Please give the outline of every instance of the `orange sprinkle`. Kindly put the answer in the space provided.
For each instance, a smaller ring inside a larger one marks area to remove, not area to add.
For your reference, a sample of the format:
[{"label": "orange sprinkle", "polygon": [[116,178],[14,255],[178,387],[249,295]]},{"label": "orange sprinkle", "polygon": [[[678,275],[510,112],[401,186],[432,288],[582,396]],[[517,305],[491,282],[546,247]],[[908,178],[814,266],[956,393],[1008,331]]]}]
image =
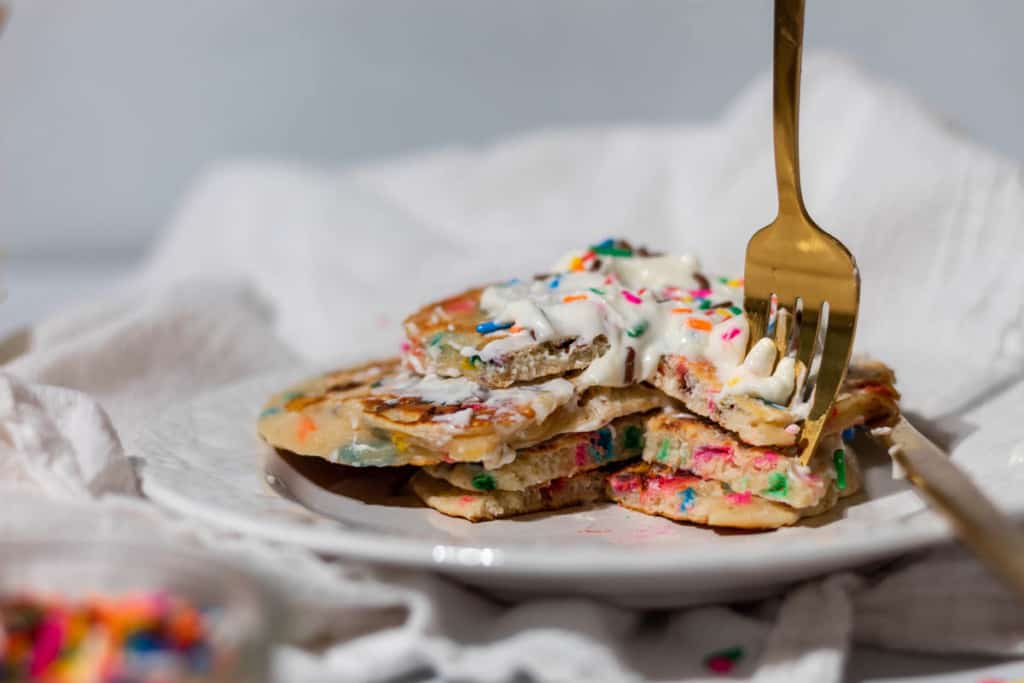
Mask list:
[{"label": "orange sprinkle", "polygon": [[683,307],[671,309],[671,313],[678,314],[689,313],[693,313],[693,308]]},{"label": "orange sprinkle", "polygon": [[687,320],[687,325],[691,328],[696,330],[709,331],[712,329],[711,323],[706,320],[695,318],[691,318]]},{"label": "orange sprinkle", "polygon": [[583,262],[580,257],[573,257],[570,264],[570,271],[577,272],[584,270]]},{"label": "orange sprinkle", "polygon": [[508,331],[511,335],[511,333],[515,333],[522,332],[524,328],[518,325],[513,325]]},{"label": "orange sprinkle", "polygon": [[568,295],[562,298],[564,303],[569,303],[583,300],[587,299],[587,295],[579,294],[577,295]]},{"label": "orange sprinkle", "polygon": [[300,442],[304,442],[309,434],[310,433],[317,430],[317,427],[313,420],[307,415],[301,415],[298,420],[297,429],[297,437]]}]

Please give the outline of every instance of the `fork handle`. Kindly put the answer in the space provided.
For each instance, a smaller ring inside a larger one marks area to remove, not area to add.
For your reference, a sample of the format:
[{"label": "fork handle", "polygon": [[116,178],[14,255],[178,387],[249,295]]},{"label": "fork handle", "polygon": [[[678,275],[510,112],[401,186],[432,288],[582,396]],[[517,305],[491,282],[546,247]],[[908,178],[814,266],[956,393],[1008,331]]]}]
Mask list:
[{"label": "fork handle", "polygon": [[799,97],[804,16],[804,0],[775,0],[774,15],[773,104],[774,151],[778,194],[779,216],[806,216],[800,183],[798,139]]},{"label": "fork handle", "polygon": [[949,460],[948,456],[915,429],[906,419],[902,418],[892,429],[889,441],[897,447],[890,449],[891,456],[906,472],[909,479],[931,504],[951,521],[960,539],[1006,587],[1012,590],[1018,598],[1024,600],[1024,533],[1003,512],[996,508],[968,477]]}]

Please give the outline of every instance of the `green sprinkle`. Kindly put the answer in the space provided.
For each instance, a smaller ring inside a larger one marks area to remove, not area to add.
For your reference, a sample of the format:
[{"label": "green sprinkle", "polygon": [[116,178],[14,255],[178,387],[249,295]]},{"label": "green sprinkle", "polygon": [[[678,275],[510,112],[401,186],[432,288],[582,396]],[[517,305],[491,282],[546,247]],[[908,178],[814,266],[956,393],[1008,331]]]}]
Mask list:
[{"label": "green sprinkle", "polygon": [[847,485],[846,469],[845,464],[845,451],[842,449],[836,449],[833,454],[833,459],[836,471],[836,479],[839,490],[845,490]]},{"label": "green sprinkle", "polygon": [[282,398],[285,401],[290,401],[304,396],[303,392],[288,392],[283,395]]},{"label": "green sprinkle", "polygon": [[643,447],[643,429],[637,425],[628,425],[625,430],[623,445],[624,449],[638,449]]},{"label": "green sprinkle", "polygon": [[743,309],[740,308],[736,306],[731,306],[728,310],[734,315],[739,315],[743,313]]},{"label": "green sprinkle", "polygon": [[430,347],[436,346],[440,343],[444,336],[444,332],[437,332],[430,338],[429,343]]},{"label": "green sprinkle", "polygon": [[703,299],[699,305],[699,310],[706,310],[710,309],[711,305],[710,299]]},{"label": "green sprinkle", "polygon": [[665,461],[668,457],[670,444],[670,440],[666,438],[662,442],[658,453],[656,457],[660,461]]},{"label": "green sprinkle", "polygon": [[493,491],[496,487],[496,483],[494,479],[490,474],[484,473],[480,473],[473,477],[472,484],[475,489],[482,491]]},{"label": "green sprinkle", "polygon": [[726,277],[719,277],[718,280],[721,284],[728,284],[730,278]]},{"label": "green sprinkle", "polygon": [[470,359],[470,364],[475,367],[481,365],[482,365],[482,358],[478,355],[473,355]]},{"label": "green sprinkle", "polygon": [[769,477],[769,482],[768,487],[761,494],[777,497],[788,497],[788,479],[784,474],[777,472],[773,472]]},{"label": "green sprinkle", "polygon": [[649,324],[647,321],[642,321],[625,332],[629,337],[634,338],[638,337],[642,335],[648,330]]},{"label": "green sprinkle", "polygon": [[267,408],[260,413],[260,418],[280,413],[282,409],[278,406],[273,406]]},{"label": "green sprinkle", "polygon": [[383,380],[378,380],[370,384],[371,388],[377,388],[381,386],[383,382],[381,381]]},{"label": "green sprinkle", "polygon": [[632,257],[632,250],[620,248],[614,246],[596,245],[590,248],[595,254],[602,255],[620,257]]},{"label": "green sprinkle", "polygon": [[601,289],[591,287],[593,288],[589,288],[589,291],[600,296],[604,296],[605,295],[605,291]]}]

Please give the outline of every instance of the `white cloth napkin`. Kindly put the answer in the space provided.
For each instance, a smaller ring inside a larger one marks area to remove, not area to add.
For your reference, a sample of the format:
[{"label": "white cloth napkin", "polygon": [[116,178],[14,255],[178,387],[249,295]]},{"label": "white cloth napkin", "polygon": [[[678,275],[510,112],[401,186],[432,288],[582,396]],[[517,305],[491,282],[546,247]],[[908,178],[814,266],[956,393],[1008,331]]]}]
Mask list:
[{"label": "white cloth napkin", "polygon": [[[401,315],[434,296],[503,274],[541,272],[558,252],[616,234],[672,251],[696,251],[711,270],[739,273],[745,240],[753,229],[770,221],[774,211],[768,81],[762,78],[741,95],[718,123],[699,127],[594,129],[533,134],[482,150],[455,149],[336,174],[274,164],[231,164],[202,178],[140,273],[97,303],[38,324],[26,352],[0,369],[0,538],[136,538],[202,545],[270,578],[283,588],[296,615],[275,661],[280,681],[375,681],[403,675],[441,680],[507,681],[521,674],[537,680],[688,681],[716,678],[707,655],[729,651],[735,677],[760,681],[839,681],[852,641],[917,651],[1024,655],[1024,611],[971,560],[955,549],[936,550],[870,575],[843,574],[798,587],[784,598],[741,610],[719,607],[644,614],[580,599],[546,600],[507,607],[431,575],[326,560],[304,550],[211,531],[192,521],[175,518],[140,498],[130,466],[135,432],[161,409],[246,375],[353,351],[388,353],[397,345]],[[893,362],[909,407],[941,428],[983,405],[997,388],[1005,399],[1024,390],[1024,204],[1020,167],[969,143],[898,90],[870,80],[839,59],[808,59],[803,99],[802,137],[806,200],[813,215],[851,247],[863,270],[864,290],[859,347]],[[1024,444],[1024,432],[1006,408],[981,426]]]}]

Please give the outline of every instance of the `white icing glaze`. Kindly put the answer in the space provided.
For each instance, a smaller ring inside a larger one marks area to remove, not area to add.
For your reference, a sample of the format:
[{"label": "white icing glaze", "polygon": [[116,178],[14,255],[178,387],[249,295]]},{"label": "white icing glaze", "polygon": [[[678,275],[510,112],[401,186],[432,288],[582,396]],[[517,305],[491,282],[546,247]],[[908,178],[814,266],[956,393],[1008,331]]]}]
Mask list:
[{"label": "white icing glaze", "polygon": [[781,404],[788,400],[795,384],[795,360],[785,357],[779,361],[773,372],[777,351],[773,341],[763,337],[753,347],[743,362],[732,371],[721,392],[722,396],[733,394],[758,396],[773,403]]},{"label": "white icing glaze", "polygon": [[[443,378],[433,375],[419,376],[411,374],[402,374],[372,390],[373,394],[385,394],[416,398],[426,402],[444,405],[457,405],[467,403],[479,403],[500,413],[504,410],[516,412],[523,407],[530,407],[538,424],[547,418],[552,412],[572,399],[576,392],[575,384],[565,379],[557,378],[536,384],[522,385],[501,389],[491,389],[465,377]],[[434,416],[433,421],[446,422],[453,426],[464,426],[469,424],[473,411],[471,406],[446,416]]]},{"label": "white icing glaze", "polygon": [[[758,396],[774,403],[786,403],[793,391],[795,369],[792,360],[783,359],[774,370],[775,348],[764,339],[746,356],[749,328],[743,312],[736,314],[744,296],[739,282],[712,279],[702,282],[699,263],[694,256],[621,257],[574,252],[562,259],[556,267],[556,274],[532,281],[515,281],[486,288],[481,297],[481,308],[498,323],[513,323],[522,331],[498,334],[477,353],[486,363],[535,343],[571,341],[580,345],[592,344],[599,336],[607,340],[609,349],[583,372],[576,381],[583,386],[620,386],[652,378],[663,355],[675,355],[711,361],[726,389],[719,395],[740,394]],[[599,267],[593,268],[594,258],[601,260]],[[729,301],[729,307],[716,306]]]},{"label": "white icing glaze", "polygon": [[432,418],[432,421],[444,423],[456,428],[465,428],[470,424],[474,412],[472,408],[467,408],[449,414],[437,415]]},{"label": "white icing glaze", "polygon": [[482,400],[485,390],[477,383],[464,377],[450,378],[441,378],[436,375],[427,375],[422,377],[415,375],[402,375],[376,389],[373,393],[385,393],[394,394],[405,397],[414,397],[428,402],[447,405],[463,403],[471,399]]}]

